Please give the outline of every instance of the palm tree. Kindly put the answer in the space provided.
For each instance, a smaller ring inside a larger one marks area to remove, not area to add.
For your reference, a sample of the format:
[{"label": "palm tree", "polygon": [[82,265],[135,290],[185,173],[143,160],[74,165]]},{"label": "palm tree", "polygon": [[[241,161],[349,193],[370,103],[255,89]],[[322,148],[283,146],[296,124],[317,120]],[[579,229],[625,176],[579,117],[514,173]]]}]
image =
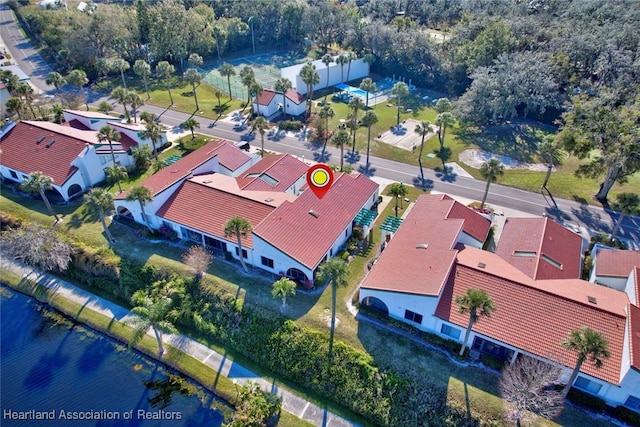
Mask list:
[{"label": "palm tree", "polygon": [[127,106],[128,100],[128,92],[124,87],[118,86],[111,91],[110,97],[114,99],[123,106],[125,117],[127,121],[131,120]]},{"label": "palm tree", "polygon": [[260,133],[261,139],[261,157],[264,157],[264,136],[265,132],[269,127],[269,123],[263,116],[259,116],[254,119],[252,126],[252,132],[256,130]]},{"label": "palm tree", "polygon": [[221,76],[226,77],[227,77],[229,94],[229,98],[233,100],[231,89],[230,77],[236,75],[235,69],[232,65],[228,63],[225,63],[220,66],[218,70]]},{"label": "palm tree", "polygon": [[52,106],[52,110],[54,117],[54,122],[58,124],[62,124],[64,117],[64,109],[62,105],[60,104],[55,104]]},{"label": "palm tree", "polygon": [[98,106],[98,111],[104,114],[109,114],[113,109],[112,104],[108,101],[101,101]]},{"label": "palm tree", "polygon": [[110,149],[111,154],[113,163],[115,165],[117,164],[114,152],[113,143],[119,141],[121,136],[119,132],[113,128],[105,124],[99,131],[97,135],[98,139],[101,143],[108,142]]},{"label": "palm tree", "polygon": [[221,99],[223,94],[223,92],[219,89],[216,87],[213,88],[213,93],[216,98],[217,98],[218,104],[216,108],[214,108],[215,111],[216,109],[219,117],[222,113]]},{"label": "palm tree", "polygon": [[397,126],[399,126],[400,120],[400,114],[401,100],[409,94],[408,86],[402,82],[398,82],[391,88],[391,94],[396,97],[397,111]]},{"label": "palm tree", "polygon": [[85,206],[91,215],[98,215],[108,240],[112,244],[116,242],[109,230],[106,223],[105,216],[110,215],[114,210],[113,195],[102,188],[97,187],[94,188],[84,196]]},{"label": "palm tree", "polygon": [[439,114],[452,111],[453,107],[452,103],[451,102],[448,98],[439,98],[436,103],[435,108],[435,109]]},{"label": "palm tree", "polygon": [[363,126],[367,127],[368,132],[367,135],[367,149],[366,166],[367,171],[369,167],[370,144],[371,138],[371,128],[374,124],[378,122],[378,118],[374,111],[368,109],[365,113],[362,119]]},{"label": "palm tree", "polygon": [[139,76],[143,79],[145,90],[147,94],[147,99],[150,99],[150,95],[148,85],[148,81],[151,76],[152,72],[151,71],[151,67],[144,59],[139,59],[135,61],[133,69],[135,74]]},{"label": "palm tree", "polygon": [[22,189],[32,195],[39,195],[45,204],[50,214],[55,218],[56,222],[60,222],[60,219],[53,210],[49,200],[46,195],[45,190],[52,190],[53,178],[50,177],[39,171],[35,171],[30,174],[28,178],[23,181],[21,185]]},{"label": "palm tree", "polygon": [[422,157],[425,139],[426,135],[433,131],[431,124],[429,121],[424,120],[415,126],[414,132],[419,134],[421,137],[421,141],[418,159],[422,181],[424,182],[424,177],[422,161]]},{"label": "palm tree", "polygon": [[331,258],[320,265],[317,271],[317,278],[322,283],[329,281],[331,282],[332,290],[332,313],[330,331],[329,354],[329,358],[331,358],[332,352],[335,328],[336,307],[337,291],[338,287],[342,287],[347,286],[348,265],[344,261],[339,258]]},{"label": "palm tree", "polygon": [[470,332],[474,324],[482,317],[489,317],[496,309],[494,302],[484,290],[478,289],[468,288],[464,295],[460,295],[455,298],[459,313],[464,314],[469,313],[469,320],[462,345],[459,355],[462,356],[466,347]]},{"label": "palm tree", "polygon": [[199,110],[199,106],[197,97],[196,88],[200,84],[202,77],[198,71],[194,68],[189,68],[184,74],[184,80],[189,83],[192,87],[192,91],[194,98],[196,107],[196,111]]},{"label": "palm tree", "polygon": [[[254,97],[258,98],[263,92],[263,89],[262,85],[255,81],[253,81],[249,87],[249,96],[250,98]],[[258,114],[258,111],[255,111],[256,114]],[[256,106],[257,104],[257,99],[256,101]]]},{"label": "palm tree", "polygon": [[329,137],[329,119],[334,117],[335,113],[333,109],[328,105],[325,104],[321,109],[319,113],[319,117],[325,119],[324,146],[323,144],[322,158],[324,158],[326,147],[327,142]]},{"label": "palm tree", "polygon": [[155,301],[147,297],[143,301],[142,305],[135,306],[131,311],[139,316],[133,320],[134,332],[128,346],[132,346],[139,342],[151,327],[157,339],[159,351],[159,358],[162,358],[164,351],[162,340],[162,333],[178,333],[173,323],[178,316],[178,313],[172,309],[173,301],[171,298],[165,297]]},{"label": "palm tree", "polygon": [[170,88],[170,83],[172,75],[175,73],[175,69],[173,65],[166,61],[160,61],[156,66],[156,74],[163,83],[168,91],[170,99],[171,105],[175,105],[174,104]]},{"label": "palm tree", "polygon": [[611,206],[615,209],[620,211],[620,215],[614,226],[609,238],[612,240],[617,233],[622,223],[625,216],[630,215],[637,215],[640,211],[640,196],[635,193],[625,192],[627,193],[621,193],[616,196],[616,202]]},{"label": "palm tree", "polygon": [[552,135],[547,135],[539,145],[539,150],[541,155],[544,159],[548,166],[544,181],[541,186],[541,190],[546,188],[554,166],[562,164],[562,162],[566,154],[559,143],[555,139]]},{"label": "palm tree", "polygon": [[22,120],[22,113],[24,108],[24,104],[22,100],[21,99],[16,97],[12,97],[7,100],[6,105],[7,112],[9,115],[16,114],[17,114],[19,119]]},{"label": "palm tree", "polygon": [[156,121],[156,117],[154,113],[150,113],[145,122],[145,129],[142,133],[142,138],[151,140],[153,148],[154,159],[157,161],[158,160],[156,144],[162,137],[162,129],[160,125]]},{"label": "palm tree", "polygon": [[272,288],[272,297],[282,299],[282,304],[281,309],[283,309],[287,306],[286,301],[288,295],[294,296],[296,293],[296,283],[292,280],[286,277],[283,277],[273,283]]},{"label": "palm tree", "polygon": [[366,102],[365,107],[368,108],[369,100],[369,93],[374,92],[378,89],[377,88],[376,84],[374,83],[372,79],[367,77],[367,78],[363,79],[359,87],[361,89],[365,91],[366,91]]},{"label": "palm tree", "polygon": [[129,63],[125,60],[121,58],[114,58],[111,62],[111,67],[112,65],[113,69],[119,71],[122,79],[124,89],[128,88],[127,87],[124,75],[124,72],[130,69],[130,67]]},{"label": "palm tree", "polygon": [[247,101],[247,105],[249,105],[251,98],[251,86],[255,81],[255,74],[253,68],[247,65],[242,68],[240,72],[240,78],[242,83],[247,89],[248,96]]},{"label": "palm tree", "polygon": [[292,83],[288,78],[284,77],[277,79],[274,85],[274,89],[278,92],[281,92],[283,97],[283,113],[286,118],[286,92],[290,89],[292,89]]},{"label": "palm tree", "polygon": [[398,199],[404,199],[408,193],[407,187],[401,182],[399,183],[393,183],[389,191],[391,196],[393,196],[395,200],[395,216],[398,217]]},{"label": "palm tree", "polygon": [[315,67],[311,62],[307,62],[302,68],[300,74],[301,79],[307,86],[307,103],[308,101],[307,110],[307,116],[310,116],[311,110],[311,102],[313,95],[313,86],[319,83],[320,79]]},{"label": "palm tree", "polygon": [[439,126],[438,135],[441,150],[444,147],[444,143],[446,134],[447,127],[453,125],[455,122],[455,118],[452,112],[445,111],[439,114],[436,118],[436,125]]},{"label": "palm tree", "polygon": [[191,53],[193,54],[190,54],[187,61],[191,66],[192,68],[196,68],[196,69],[202,66],[203,64],[203,57],[196,53]]},{"label": "palm tree", "polygon": [[[328,54],[325,54],[321,59],[321,61],[325,64],[327,72],[327,79],[326,88],[330,87],[329,86],[329,83],[330,69],[329,65],[334,62],[332,56]],[[326,100],[326,96],[325,94],[325,98]]]},{"label": "palm tree", "polygon": [[130,189],[126,197],[126,200],[131,201],[137,200],[139,204],[141,210],[141,214],[143,221],[150,233],[152,231],[144,207],[147,203],[153,200],[150,190],[146,186],[138,185],[140,186],[135,186]]},{"label": "palm tree", "polygon": [[47,77],[45,81],[47,85],[52,85],[56,88],[56,93],[59,93],[61,88],[66,82],[64,78],[60,73],[56,72],[50,72]]},{"label": "palm tree", "polygon": [[349,109],[352,111],[353,115],[352,119],[353,121],[353,133],[352,154],[356,153],[355,152],[356,142],[356,132],[358,125],[358,110],[364,109],[365,105],[359,97],[355,96],[351,100],[348,105]]},{"label": "palm tree", "polygon": [[353,52],[349,52],[347,55],[348,63],[347,81],[351,80],[350,79],[350,72],[351,62],[357,59],[357,55]]},{"label": "palm tree", "polygon": [[349,60],[347,56],[348,55],[342,54],[336,58],[335,62],[339,65],[341,66],[341,83],[345,82],[344,81],[344,67],[349,61]]},{"label": "palm tree", "polygon": [[144,101],[141,96],[137,93],[133,91],[128,91],[127,96],[127,101],[131,106],[132,111],[133,113],[134,123],[137,123],[137,110],[140,106],[144,105]]},{"label": "palm tree", "polygon": [[246,273],[248,270],[244,262],[243,255],[243,251],[241,238],[247,236],[252,230],[251,225],[248,220],[244,218],[239,216],[235,216],[226,222],[224,229],[224,233],[226,237],[235,236],[237,237],[237,242],[238,256],[240,260],[242,266]]},{"label": "palm tree", "polygon": [[195,139],[195,135],[194,131],[195,129],[200,127],[200,123],[196,120],[193,118],[189,118],[183,123],[183,127],[188,130],[191,131],[192,135],[192,139]]},{"label": "palm tree", "polygon": [[603,359],[609,358],[610,354],[608,347],[608,342],[600,333],[588,327],[584,326],[579,329],[571,330],[568,337],[561,344],[565,349],[577,352],[577,362],[567,384],[563,390],[562,396],[566,397],[578,374],[583,363],[588,359],[594,363],[597,369],[603,366]]},{"label": "palm tree", "polygon": [[112,183],[117,183],[119,191],[118,192],[122,194],[121,181],[128,178],[128,173],[126,168],[119,165],[115,164],[105,169],[105,174],[107,182]]},{"label": "palm tree", "polygon": [[443,169],[443,173],[446,175],[448,173],[446,165],[446,161],[449,160],[452,154],[452,150],[448,147],[442,147],[444,148],[434,150],[434,152],[435,156],[441,160]]},{"label": "palm tree", "polygon": [[34,91],[32,86],[27,83],[21,82],[15,90],[15,94],[22,99],[24,97],[24,101],[28,106],[33,118],[35,119],[36,115],[33,109],[33,105],[32,104]]},{"label": "palm tree", "polygon": [[487,181],[484,194],[480,207],[480,209],[483,209],[488,193],[491,182],[496,181],[497,177],[504,175],[504,167],[501,162],[496,159],[491,159],[487,162],[483,163],[480,169],[480,173]]},{"label": "palm tree", "polygon": [[340,171],[344,170],[343,169],[344,153],[344,146],[348,143],[349,139],[349,133],[345,130],[341,129],[332,136],[332,140],[333,144],[341,149],[340,166]]}]

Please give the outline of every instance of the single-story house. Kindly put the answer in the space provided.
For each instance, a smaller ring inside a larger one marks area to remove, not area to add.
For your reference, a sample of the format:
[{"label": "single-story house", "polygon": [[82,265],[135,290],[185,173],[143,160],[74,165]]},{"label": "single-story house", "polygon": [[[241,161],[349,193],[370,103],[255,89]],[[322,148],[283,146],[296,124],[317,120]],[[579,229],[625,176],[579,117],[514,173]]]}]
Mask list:
[{"label": "single-story house", "polygon": [[[253,109],[256,114],[270,118],[278,113],[286,111],[286,115],[297,116],[303,114],[306,110],[307,102],[306,97],[303,96],[294,89],[289,89],[284,96],[281,92],[277,92],[269,89],[264,89],[261,94],[253,99]],[[286,109],[283,105],[286,104]]]},{"label": "single-story house", "polygon": [[640,280],[635,269],[640,266],[640,251],[633,251],[613,249],[612,248],[596,245],[592,250],[593,265],[590,276],[590,282],[617,289],[622,290],[628,287],[628,283],[629,277],[635,277],[635,281]]}]

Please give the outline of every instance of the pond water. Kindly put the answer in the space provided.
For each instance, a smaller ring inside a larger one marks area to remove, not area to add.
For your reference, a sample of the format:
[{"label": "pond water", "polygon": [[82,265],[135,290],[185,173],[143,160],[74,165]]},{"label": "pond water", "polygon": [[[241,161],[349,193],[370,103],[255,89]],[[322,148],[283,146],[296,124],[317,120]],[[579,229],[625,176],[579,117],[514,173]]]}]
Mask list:
[{"label": "pond water", "polygon": [[0,290],[0,340],[1,412],[0,424],[4,427],[23,426],[146,426],[221,426],[223,421],[222,411],[230,411],[214,395],[138,352],[130,350],[126,346],[82,325],[76,325],[55,311],[30,298],[3,286]]}]

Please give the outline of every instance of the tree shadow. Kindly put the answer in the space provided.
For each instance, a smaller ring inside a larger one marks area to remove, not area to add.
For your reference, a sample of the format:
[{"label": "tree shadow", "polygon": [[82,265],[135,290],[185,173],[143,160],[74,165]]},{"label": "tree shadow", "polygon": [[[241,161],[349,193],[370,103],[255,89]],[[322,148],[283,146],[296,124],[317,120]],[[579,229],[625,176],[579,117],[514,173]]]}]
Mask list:
[{"label": "tree shadow", "polygon": [[367,168],[367,165],[359,165],[358,170],[358,172],[368,177],[370,177],[375,176],[377,169],[369,164]]},{"label": "tree shadow", "polygon": [[313,154],[314,161],[315,161],[319,163],[328,163],[332,155],[327,151],[314,151]]},{"label": "tree shadow", "polygon": [[424,191],[428,191],[433,190],[434,186],[434,181],[430,179],[424,179],[420,176],[417,176],[413,178],[412,182],[414,187],[422,189]]},{"label": "tree shadow", "polygon": [[219,105],[218,107],[217,105],[213,107],[213,111],[215,112],[220,116],[230,109],[230,105],[227,103]]},{"label": "tree shadow", "polygon": [[441,178],[439,179],[443,182],[447,182],[451,183],[456,181],[458,176],[452,168],[448,166],[446,166],[444,170],[440,167],[436,167],[434,170],[436,173],[436,177]]},{"label": "tree shadow", "polygon": [[147,398],[147,400],[152,408],[157,409],[165,409],[170,405],[174,394],[177,393],[183,396],[189,396],[191,393],[187,380],[179,374],[175,374],[171,372],[167,372],[167,377],[162,380],[149,380],[144,383],[147,390],[156,391],[157,393]]},{"label": "tree shadow", "polygon": [[85,346],[85,349],[83,353],[80,357],[77,364],[78,369],[81,373],[86,374],[99,369],[104,362],[114,351],[113,343],[106,339],[101,338],[96,340],[90,345]]},{"label": "tree shadow", "polygon": [[593,212],[583,205],[578,208],[572,208],[571,211],[574,216],[580,221],[585,224],[588,228],[604,230],[609,231],[610,229],[609,224],[605,223],[601,217]]},{"label": "tree shadow", "polygon": [[347,163],[353,164],[357,163],[361,160],[361,156],[359,152],[360,151],[351,152],[350,150],[345,156],[345,161],[346,159]]}]

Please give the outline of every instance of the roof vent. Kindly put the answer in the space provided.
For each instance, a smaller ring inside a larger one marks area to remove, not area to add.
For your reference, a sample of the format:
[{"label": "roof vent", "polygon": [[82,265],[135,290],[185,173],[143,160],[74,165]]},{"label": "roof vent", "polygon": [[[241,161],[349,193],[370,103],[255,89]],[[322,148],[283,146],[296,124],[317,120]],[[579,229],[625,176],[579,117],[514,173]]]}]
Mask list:
[{"label": "roof vent", "polygon": [[38,137],[36,141],[36,144],[40,144],[45,138],[45,136],[43,135],[39,137]]},{"label": "roof vent", "polygon": [[589,296],[588,297],[588,301],[593,304],[597,304],[597,299],[595,297]]},{"label": "roof vent", "polygon": [[486,264],[482,262],[479,262],[478,264],[478,268],[484,269],[486,266]]},{"label": "roof vent", "polygon": [[267,202],[272,202],[274,199],[271,197],[269,197],[264,200]]},{"label": "roof vent", "polygon": [[56,140],[52,139],[46,144],[46,148],[48,148],[52,146],[55,142],[55,141]]},{"label": "roof vent", "polygon": [[313,210],[309,210],[308,214],[309,213],[312,216],[316,218],[320,217],[319,216],[319,213]]},{"label": "roof vent", "polygon": [[426,249],[428,248],[428,244],[418,244],[416,247],[416,249]]}]

